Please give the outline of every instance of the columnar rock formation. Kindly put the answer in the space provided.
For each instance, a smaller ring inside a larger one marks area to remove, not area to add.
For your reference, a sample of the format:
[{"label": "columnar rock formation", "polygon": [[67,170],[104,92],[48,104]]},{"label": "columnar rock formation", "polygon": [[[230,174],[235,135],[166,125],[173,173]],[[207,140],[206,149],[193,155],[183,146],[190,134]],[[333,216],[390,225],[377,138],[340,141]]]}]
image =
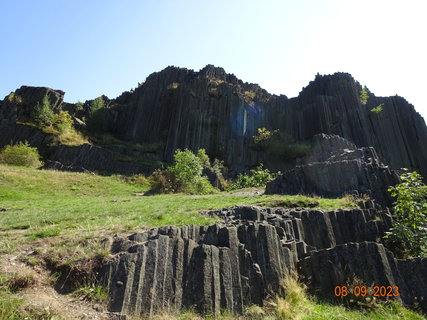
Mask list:
[{"label": "columnar rock formation", "polygon": [[[245,83],[220,68],[209,65],[198,72],[182,68],[170,67],[149,76],[146,81],[133,91],[124,93],[116,99],[110,100],[104,97],[109,111],[109,132],[123,139],[136,143],[162,145],[161,153],[164,160],[171,160],[176,148],[205,149],[210,156],[223,160],[235,173],[262,161],[271,168],[283,170],[293,164],[270,158],[264,153],[251,148],[257,129],[264,127],[270,130],[278,129],[299,141],[310,141],[314,135],[321,133],[339,135],[359,147],[374,147],[382,161],[393,169],[405,167],[419,171],[423,176],[427,176],[427,128],[423,119],[406,100],[398,96],[385,98],[377,97],[369,92],[368,104],[362,105],[359,97],[362,86],[348,74],[342,73],[316,77],[297,97],[289,99],[285,96],[272,95],[255,84]],[[0,145],[21,139],[31,140],[31,134],[15,124],[17,121],[26,122],[37,102],[46,94],[56,110],[63,109],[68,110],[78,117],[88,116],[89,102],[85,102],[83,110],[77,110],[73,104],[62,103],[64,93],[58,90],[23,86],[0,104]],[[369,110],[383,103],[383,110],[376,114]],[[44,143],[39,139],[33,139],[32,143],[40,147]]]},{"label": "columnar rock formation", "polygon": [[[360,101],[360,92],[363,87],[349,75],[345,73],[323,76],[318,75],[296,98],[289,99],[285,96],[271,95],[257,85],[244,83],[220,68],[208,66],[198,72],[181,68],[169,67],[162,71],[149,76],[144,84],[131,93],[125,94],[115,100],[113,131],[132,140],[144,143],[165,142],[165,157],[170,160],[175,149],[188,147],[192,149],[207,148],[208,154],[225,160],[227,165],[237,167],[260,161],[267,161],[264,155],[249,148],[258,128],[279,129],[299,141],[308,141],[318,133],[336,134],[345,138],[359,147],[374,147],[384,163],[395,169],[405,167],[418,170],[422,175],[427,176],[427,128],[423,119],[406,100],[398,96],[385,98],[377,97],[370,93],[367,105],[362,105]],[[377,114],[369,110],[383,103],[383,110]]]},{"label": "columnar rock formation", "polygon": [[391,222],[388,211],[376,208],[369,201],[364,209],[340,210],[327,212],[316,210],[289,210],[240,206],[211,211],[204,214],[221,217],[224,222],[209,226],[162,227],[115,240],[111,250],[116,256],[106,263],[100,272],[99,279],[109,290],[111,297],[110,310],[127,314],[145,315],[177,307],[190,307],[204,313],[217,313],[224,308],[237,313],[241,312],[245,305],[255,304],[262,305],[267,295],[278,291],[281,278],[294,270],[305,278],[313,292],[332,298],[334,287],[344,285],[356,276],[368,285],[375,284],[381,286],[399,286],[402,295],[396,298],[410,305],[416,298],[426,297],[427,260],[396,260],[378,241]]},{"label": "columnar rock formation", "polygon": [[388,167],[384,166],[377,155],[374,148],[370,147],[357,148],[354,144],[338,136],[321,134],[314,137],[313,144],[310,154],[298,160],[298,165],[267,184],[266,194],[314,194],[327,197],[340,197],[347,193],[355,193],[366,194],[384,205],[391,205],[393,201],[387,189],[399,182],[398,175]]}]

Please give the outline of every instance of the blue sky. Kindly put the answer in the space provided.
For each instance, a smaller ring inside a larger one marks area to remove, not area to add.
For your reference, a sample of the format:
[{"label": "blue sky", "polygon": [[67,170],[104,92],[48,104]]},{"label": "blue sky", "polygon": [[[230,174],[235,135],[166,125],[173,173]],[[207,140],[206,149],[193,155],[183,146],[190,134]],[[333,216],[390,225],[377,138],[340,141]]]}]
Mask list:
[{"label": "blue sky", "polygon": [[0,0],[0,37],[2,45],[0,51],[0,98],[22,85],[46,86],[66,91],[65,100],[69,102],[83,101],[104,94],[112,98],[144,81],[149,74],[171,65],[185,67],[198,70],[207,64],[218,65],[245,81],[257,83],[270,92],[294,97],[318,73],[327,74],[339,71],[348,72],[377,95],[402,95],[427,119],[427,100],[424,88],[424,79],[427,75],[426,13],[427,5],[425,0],[394,1],[372,0],[347,1],[343,0],[267,0],[261,1],[219,0],[215,1],[191,0],[120,0],[85,0]]}]

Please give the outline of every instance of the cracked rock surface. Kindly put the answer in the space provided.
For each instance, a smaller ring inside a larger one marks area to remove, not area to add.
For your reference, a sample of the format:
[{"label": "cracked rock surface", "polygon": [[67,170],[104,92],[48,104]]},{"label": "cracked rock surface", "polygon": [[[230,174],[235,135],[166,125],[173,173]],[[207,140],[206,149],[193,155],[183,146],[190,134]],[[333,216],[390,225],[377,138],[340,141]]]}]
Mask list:
[{"label": "cracked rock surface", "polygon": [[[380,208],[370,201],[361,209],[327,211],[298,209],[262,208],[250,206],[237,206],[203,213],[222,218],[222,222],[208,226],[177,226],[154,228],[145,232],[135,233],[126,238],[116,238],[112,245],[113,258],[105,263],[99,275],[100,282],[108,288],[111,297],[110,310],[131,315],[149,315],[161,310],[178,307],[194,308],[203,313],[218,313],[222,308],[237,313],[242,312],[244,306],[254,304],[261,305],[267,296],[278,291],[280,279],[291,271],[295,271],[308,282],[310,290],[320,295],[333,298],[333,287],[344,284],[356,276],[367,284],[399,286],[402,295],[396,298],[410,305],[426,296],[427,259],[397,260],[378,242],[391,223],[389,212]],[[426,309],[425,301],[421,306]]]}]

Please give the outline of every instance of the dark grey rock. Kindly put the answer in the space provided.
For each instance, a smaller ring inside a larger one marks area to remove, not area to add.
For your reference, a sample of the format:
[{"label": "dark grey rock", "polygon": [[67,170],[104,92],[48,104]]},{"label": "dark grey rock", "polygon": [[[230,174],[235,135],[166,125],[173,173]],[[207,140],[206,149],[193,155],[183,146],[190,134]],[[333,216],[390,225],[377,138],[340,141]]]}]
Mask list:
[{"label": "dark grey rock", "polygon": [[[132,92],[126,92],[116,99],[103,98],[108,106],[108,131],[131,142],[163,145],[158,153],[161,161],[171,161],[176,148],[189,148],[193,150],[204,148],[211,157],[224,160],[232,175],[244,171],[247,167],[262,162],[271,169],[284,171],[293,167],[294,163],[271,158],[264,152],[251,148],[257,129],[264,127],[270,130],[278,129],[300,142],[311,141],[317,133],[333,134],[341,136],[358,147],[373,147],[384,163],[394,170],[404,167],[417,171],[427,178],[427,128],[423,119],[406,100],[400,97],[377,97],[369,92],[368,105],[361,105],[359,96],[362,86],[348,74],[338,73],[332,75],[318,76],[294,98],[272,95],[255,84],[245,83],[222,69],[210,65],[197,72],[183,68],[170,67],[149,76],[145,82]],[[69,110],[75,116],[80,119],[87,114],[90,101],[85,101],[84,110],[77,112],[72,104],[62,103],[63,92],[46,88],[22,87],[15,92],[22,98],[22,103],[10,103],[5,99],[0,105],[0,132],[7,143],[14,138],[14,132],[2,129],[6,123],[13,124],[17,121],[26,121],[37,102],[47,93],[55,109]],[[379,115],[369,111],[381,103],[385,105]]]},{"label": "dark grey rock", "polygon": [[194,308],[200,312],[217,314],[222,308],[237,313],[243,312],[245,306],[253,304],[262,305],[265,298],[279,290],[281,279],[295,269],[307,280],[311,291],[323,297],[333,298],[335,286],[346,284],[356,277],[368,285],[399,286],[402,295],[396,299],[410,306],[425,298],[426,268],[426,259],[396,260],[378,241],[388,228],[388,209],[361,209],[332,211],[306,210],[287,210],[246,206],[238,206],[213,211],[206,214],[227,217],[224,222],[206,227],[202,226],[163,227],[133,234],[127,238],[116,238],[111,249],[117,255],[103,266],[99,276],[100,282],[108,288],[111,298],[110,311],[133,315],[149,315],[161,310],[166,310],[178,307]]},{"label": "dark grey rock", "polygon": [[300,164],[267,184],[265,194],[314,194],[327,197],[340,197],[348,193],[367,194],[383,205],[390,205],[393,201],[387,189],[399,182],[398,175],[382,163],[373,148],[358,148],[353,144],[340,137],[321,134],[315,136],[312,150],[309,155],[299,160]]},{"label": "dark grey rock", "polygon": [[139,165],[135,163],[120,161],[117,153],[105,148],[87,144],[83,144],[78,146],[68,146],[62,145],[56,148],[51,153],[44,167],[46,169],[54,169],[58,170],[83,172],[88,171],[92,171],[124,174],[128,175],[144,173],[145,174],[151,173],[153,169],[148,166]]},{"label": "dark grey rock", "polygon": [[[373,146],[385,164],[390,165],[391,169],[399,169],[403,167],[419,171],[423,176],[427,176],[427,148],[425,144],[427,137],[427,128],[423,119],[406,100],[400,97],[377,97],[370,93],[367,105],[361,105],[359,97],[362,86],[347,73],[337,73],[332,75],[318,76],[294,98],[289,99],[285,96],[271,95],[257,85],[245,83],[221,69],[209,66],[197,72],[182,68],[170,67],[149,76],[144,84],[138,87],[133,93],[127,94],[113,102],[114,122],[111,128],[115,133],[126,137],[130,140],[145,143],[165,142],[164,157],[170,161],[176,148],[189,148],[193,150],[204,147],[210,156],[225,160],[226,165],[234,171],[241,171],[246,166],[260,162],[283,171],[287,166],[283,163],[276,163],[267,157],[265,153],[251,149],[252,137],[257,133],[257,129],[264,127],[270,130],[279,129],[299,141],[309,141],[317,134],[323,133],[339,135],[359,147]],[[383,112],[375,114],[369,110],[383,103]]]}]

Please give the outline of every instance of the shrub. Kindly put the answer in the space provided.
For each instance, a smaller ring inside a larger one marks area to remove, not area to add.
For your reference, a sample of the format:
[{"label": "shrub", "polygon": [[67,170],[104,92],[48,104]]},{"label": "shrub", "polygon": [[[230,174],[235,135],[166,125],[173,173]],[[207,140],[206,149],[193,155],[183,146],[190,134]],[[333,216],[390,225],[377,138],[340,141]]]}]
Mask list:
[{"label": "shrub", "polygon": [[108,115],[103,98],[102,97],[98,97],[91,102],[89,108],[89,113],[87,121],[87,126],[90,131],[100,131],[102,132],[107,130],[108,126]]},{"label": "shrub", "polygon": [[209,159],[204,149],[201,149],[195,154],[186,148],[183,152],[179,148],[174,155],[174,164],[166,170],[158,170],[154,172],[151,178],[152,182],[152,186],[151,191],[159,193],[175,193],[179,192],[203,194],[212,193],[216,191],[216,190],[209,182],[206,176],[202,175],[203,168],[209,165]]},{"label": "shrub", "polygon": [[71,129],[73,122],[73,120],[71,116],[68,112],[64,111],[60,111],[59,113],[54,115],[53,120],[53,125],[56,130],[60,133],[63,133]]},{"label": "shrub", "polygon": [[53,124],[54,120],[54,113],[50,104],[50,102],[47,93],[43,98],[42,103],[38,102],[35,107],[32,116],[34,121],[37,125],[41,127],[46,126],[50,126]]},{"label": "shrub", "polygon": [[263,169],[263,164],[261,164],[254,169],[250,169],[250,175],[244,174],[239,174],[237,178],[234,182],[229,185],[229,190],[245,188],[256,187],[262,187],[266,185],[270,181],[276,178],[281,172],[274,173],[270,173],[270,169]]},{"label": "shrub", "polygon": [[370,110],[372,113],[379,114],[383,109],[384,104],[381,104],[377,106],[378,107],[373,108]]},{"label": "shrub", "polygon": [[84,108],[84,106],[82,102],[78,101],[75,105],[75,111],[78,112],[83,110]]},{"label": "shrub", "polygon": [[393,217],[394,221],[392,227],[385,237],[394,250],[397,255],[403,256],[407,254],[414,256],[419,256],[426,252],[427,244],[427,187],[422,181],[422,176],[416,172],[409,172],[406,168],[404,173],[400,175],[401,183],[387,190],[395,197]]},{"label": "shrub", "polygon": [[7,96],[6,100],[11,103],[16,104],[22,104],[22,98],[18,95],[13,92],[12,92]]},{"label": "shrub", "polygon": [[164,170],[156,169],[150,177],[151,185],[151,192],[156,193],[175,193],[182,192],[182,186],[177,180],[175,175],[165,168]]},{"label": "shrub", "polygon": [[273,131],[273,133],[265,128],[258,128],[258,134],[255,136],[253,138],[255,144],[258,145],[268,141],[271,139],[272,134],[273,134],[278,130]]},{"label": "shrub", "polygon": [[32,167],[36,168],[41,166],[43,164],[40,160],[40,156],[36,147],[32,147],[26,142],[20,142],[14,145],[7,145],[0,153],[0,162],[11,165],[16,165],[21,166]]},{"label": "shrub", "polygon": [[253,143],[254,141],[253,149],[260,151],[265,151],[271,156],[278,159],[285,160],[292,160],[307,155],[310,149],[310,146],[306,144],[295,142],[290,136],[285,133],[280,132],[278,129],[270,131],[265,128],[258,128],[258,134],[253,137]]},{"label": "shrub", "polygon": [[363,87],[360,93],[360,101],[362,105],[366,105],[368,101],[369,96],[368,95],[368,91],[366,87],[367,86]]}]

